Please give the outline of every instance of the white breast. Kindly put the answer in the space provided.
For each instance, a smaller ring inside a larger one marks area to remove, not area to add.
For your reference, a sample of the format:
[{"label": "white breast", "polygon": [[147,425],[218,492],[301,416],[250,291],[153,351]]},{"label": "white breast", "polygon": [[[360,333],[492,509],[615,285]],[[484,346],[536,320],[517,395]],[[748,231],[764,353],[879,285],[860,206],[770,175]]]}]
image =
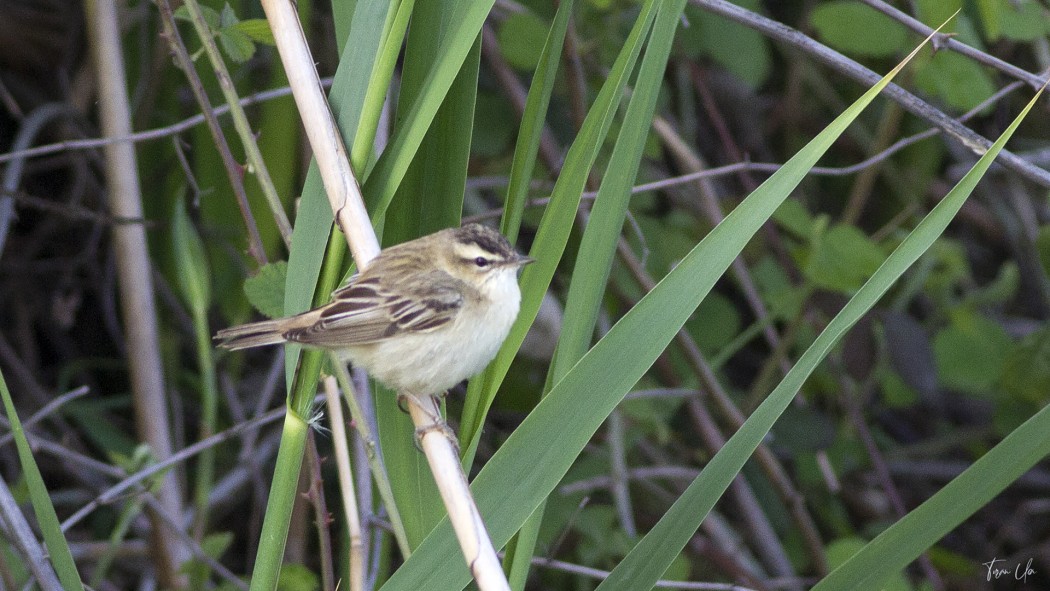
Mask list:
[{"label": "white breast", "polygon": [[416,395],[439,394],[483,370],[495,356],[514,322],[520,308],[520,294],[514,269],[506,268],[499,271],[481,286],[482,296],[481,301],[468,301],[452,323],[433,332],[411,335],[348,352],[351,362],[362,367],[382,383],[403,393]]}]

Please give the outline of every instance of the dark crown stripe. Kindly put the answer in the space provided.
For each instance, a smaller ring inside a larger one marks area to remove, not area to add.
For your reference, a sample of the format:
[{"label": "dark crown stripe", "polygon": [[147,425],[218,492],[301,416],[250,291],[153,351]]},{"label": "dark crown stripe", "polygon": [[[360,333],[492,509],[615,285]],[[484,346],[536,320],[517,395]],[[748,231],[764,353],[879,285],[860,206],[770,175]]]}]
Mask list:
[{"label": "dark crown stripe", "polygon": [[464,244],[469,244],[473,243],[482,249],[493,254],[507,256],[512,252],[512,248],[505,238],[497,232],[479,224],[473,224],[457,229],[457,239]]}]

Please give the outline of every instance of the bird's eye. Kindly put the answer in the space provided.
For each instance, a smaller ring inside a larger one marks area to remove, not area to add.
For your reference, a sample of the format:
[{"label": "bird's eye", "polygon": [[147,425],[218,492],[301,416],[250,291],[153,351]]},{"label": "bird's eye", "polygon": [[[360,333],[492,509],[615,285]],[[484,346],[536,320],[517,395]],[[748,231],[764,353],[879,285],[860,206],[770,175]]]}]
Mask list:
[{"label": "bird's eye", "polygon": [[488,259],[479,256],[474,259],[473,263],[479,267],[479,268],[483,268],[489,265],[490,261]]}]

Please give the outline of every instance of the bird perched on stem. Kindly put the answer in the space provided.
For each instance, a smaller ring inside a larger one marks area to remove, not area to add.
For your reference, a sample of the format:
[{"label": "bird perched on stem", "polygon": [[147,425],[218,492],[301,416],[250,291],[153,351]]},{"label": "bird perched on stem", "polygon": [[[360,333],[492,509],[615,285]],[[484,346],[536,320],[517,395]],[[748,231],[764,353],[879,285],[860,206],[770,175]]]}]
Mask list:
[{"label": "bird perched on stem", "polygon": [[351,278],[347,285],[333,292],[330,304],[290,317],[247,324],[222,330],[216,336],[220,346],[232,350],[289,342],[334,351],[340,358],[366,370],[371,376],[403,395],[420,397],[441,393],[481,371],[494,357],[518,314],[521,296],[517,280],[517,270],[534,260],[518,253],[500,233],[478,223],[456,228],[448,229],[384,249],[363,272]]}]

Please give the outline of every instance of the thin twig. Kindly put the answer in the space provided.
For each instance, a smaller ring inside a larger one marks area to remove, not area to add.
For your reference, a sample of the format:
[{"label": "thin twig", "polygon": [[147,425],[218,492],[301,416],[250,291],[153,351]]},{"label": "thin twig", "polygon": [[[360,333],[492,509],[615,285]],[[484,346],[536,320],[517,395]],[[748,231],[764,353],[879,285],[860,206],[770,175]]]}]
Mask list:
[{"label": "thin twig", "polygon": [[22,565],[26,567],[44,591],[61,591],[62,587],[53,567],[47,558],[47,552],[38,540],[6,483],[0,474],[0,525],[5,535],[3,536],[23,561]]},{"label": "thin twig", "polygon": [[256,418],[234,426],[209,438],[197,442],[131,475],[114,485],[62,522],[62,531],[67,531],[99,507],[116,499],[129,489],[158,474],[169,470],[172,466],[234,437],[247,430],[257,428],[283,418],[287,409],[282,406]]},{"label": "thin twig", "polygon": [[[953,35],[944,33],[936,33],[932,42],[935,49],[948,49],[970,58],[979,63],[1000,71],[1009,76],[1022,81],[1034,89],[1038,89],[1043,86],[1045,79],[968,45],[956,39]],[[899,22],[924,38],[934,33],[934,29],[905,13],[881,0],[862,0],[865,4]],[[1002,9],[1011,9],[1006,6]]]},{"label": "thin twig", "polygon": [[[803,51],[822,63],[867,86],[872,86],[881,79],[880,75],[794,29],[764,16],[737,6],[726,0],[689,0],[693,5],[724,17]],[[927,121],[977,155],[983,155],[991,145],[990,141],[915,95],[892,83],[883,91],[886,96],[902,105],[907,111]],[[1050,172],[1033,165],[1011,152],[1003,150],[999,157],[1003,165],[1029,180],[1043,187],[1050,187]]]},{"label": "thin twig", "polygon": [[[363,591],[365,574],[364,566],[366,562],[365,553],[367,549],[363,539],[353,476],[349,456],[348,442],[339,394],[338,384],[334,377],[328,376],[324,381],[325,400],[332,432],[332,445],[335,453],[337,470],[340,486],[340,495],[347,521],[349,544],[349,591]],[[353,392],[348,392],[346,396],[353,396]]]},{"label": "thin twig", "polygon": [[190,16],[191,21],[199,36],[227,103],[231,108],[230,112],[247,159],[259,183],[285,245],[290,248],[292,231],[292,227],[277,192],[248,121],[247,116],[241,106],[237,93],[209,26],[205,20],[197,0],[185,0],[184,4]]},{"label": "thin twig", "polygon": [[321,476],[321,459],[316,446],[316,430],[311,430],[307,436],[306,456],[307,466],[307,477],[309,484],[306,495],[313,508],[315,517],[316,531],[318,538],[318,559],[320,563],[320,567],[323,591],[335,591],[336,587],[333,562],[333,552],[330,531],[331,518],[327,506],[324,493],[323,480]]},{"label": "thin twig", "polygon": [[[128,134],[121,136],[61,141],[36,147],[10,151],[0,155],[0,163],[22,158],[33,158],[68,151],[92,150],[116,143],[130,142],[135,143],[163,139],[186,131],[207,122],[210,116],[217,117],[229,113],[231,107],[225,104],[213,108],[209,111],[192,116],[170,125]],[[241,98],[237,103],[244,107],[291,95],[291,87],[280,87],[274,89],[263,91]],[[332,83],[332,78],[323,78],[322,87],[329,88]]]},{"label": "thin twig", "polygon": [[[22,422],[24,430],[28,430],[34,425],[59,409],[66,404],[89,393],[90,389],[86,386],[81,386],[56,398]],[[9,433],[0,437],[0,448],[13,440],[13,434]]]},{"label": "thin twig", "polygon": [[[398,509],[395,500],[388,476],[368,421],[357,399],[354,395],[354,390],[345,366],[333,353],[331,358],[338,382],[344,393],[354,426],[365,446],[367,452],[368,462],[380,496],[388,511],[394,534],[403,557],[407,559],[411,552],[406,531]],[[334,413],[331,418],[335,418]]]},{"label": "thin twig", "polygon": [[[532,557],[531,563],[542,568],[552,569],[601,580],[608,578],[611,573],[605,570],[575,564],[563,561],[541,557]],[[659,580],[655,583],[654,588],[685,590],[714,591],[755,591],[750,588],[727,583],[713,583]]]},{"label": "thin twig", "polygon": [[233,157],[224,133],[219,125],[210,101],[176,25],[174,14],[168,0],[156,0],[162,19],[163,35],[167,40],[178,64],[186,76],[192,91],[206,121],[215,146],[220,155],[224,168],[249,235],[249,253],[260,266],[267,262],[264,246],[248,202],[243,180],[242,168]]}]

